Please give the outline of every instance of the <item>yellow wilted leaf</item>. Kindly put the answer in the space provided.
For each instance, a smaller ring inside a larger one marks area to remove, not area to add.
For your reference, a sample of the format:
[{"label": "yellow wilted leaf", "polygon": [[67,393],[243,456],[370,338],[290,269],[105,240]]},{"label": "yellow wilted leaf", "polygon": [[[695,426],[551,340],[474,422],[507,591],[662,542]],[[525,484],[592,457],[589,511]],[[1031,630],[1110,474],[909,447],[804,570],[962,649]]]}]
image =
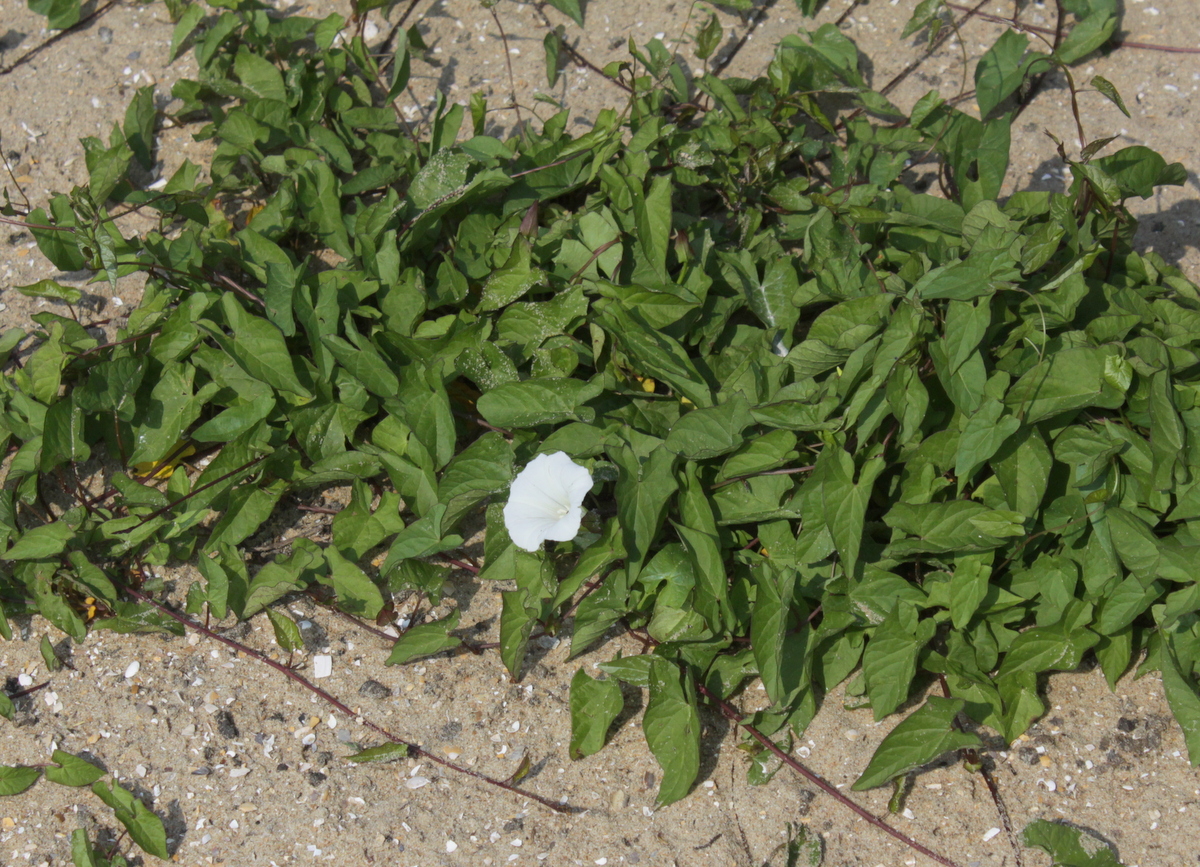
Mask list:
[{"label": "yellow wilted leaf", "polygon": [[196,453],[195,448],[180,441],[175,444],[166,462],[142,462],[132,466],[138,476],[156,479],[166,479],[170,478],[176,467],[187,457]]}]

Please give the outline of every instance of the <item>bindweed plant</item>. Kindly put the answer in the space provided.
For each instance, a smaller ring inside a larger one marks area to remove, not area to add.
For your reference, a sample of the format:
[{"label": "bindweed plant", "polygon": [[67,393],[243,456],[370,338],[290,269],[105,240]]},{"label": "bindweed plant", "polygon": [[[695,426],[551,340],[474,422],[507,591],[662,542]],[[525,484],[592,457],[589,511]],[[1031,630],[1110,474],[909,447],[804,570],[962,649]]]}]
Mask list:
[{"label": "bindweed plant", "polygon": [[[115,333],[100,338],[76,306],[81,290],[48,279],[22,290],[64,305],[3,336],[0,430],[10,453],[0,504],[0,621],[35,610],[80,642],[89,629],[179,630],[179,623],[139,599],[160,589],[143,567],[191,561],[203,576],[187,593],[188,612],[245,619],[267,610],[283,648],[297,643],[290,618],[270,606],[292,593],[313,589],[348,613],[374,619],[404,590],[438,601],[455,562],[504,587],[498,653],[518,680],[533,631],[567,633],[576,654],[624,629],[645,648],[571,680],[572,757],[597,753],[623,705],[618,681],[648,690],[643,730],[663,769],[659,803],[683,798],[700,768],[700,704],[725,708],[757,679],[769,704],[743,711],[756,732],[784,740],[803,731],[834,686],[882,720],[941,683],[882,743],[854,788],[885,785],[948,751],[981,746],[980,726],[1011,742],[1044,712],[1038,677],[1095,659],[1111,685],[1132,667],[1160,673],[1194,763],[1200,760],[1198,552],[1200,548],[1200,289],[1155,254],[1134,251],[1128,201],[1186,177],[1151,149],[1080,137],[1067,191],[1002,194],[1012,122],[1027,80],[1058,70],[1075,99],[1122,99],[1104,78],[1081,90],[1066,65],[1105,44],[1116,26],[1115,2],[1066,3],[1080,21],[1055,50],[1031,51],[1028,36],[1007,31],[977,64],[975,118],[931,91],[906,114],[863,79],[856,46],[832,24],[784,37],[762,77],[695,76],[657,39],[603,70],[631,93],[623,109],[602,111],[586,134],[571,136],[566,111],[498,138],[482,95],[461,106],[439,96],[429,124],[411,127],[394,106],[424,48],[417,29],[397,26],[382,46],[369,46],[340,18],[281,17],[255,0],[171,1],[174,56],[191,46],[201,75],[176,85],[177,121],[202,120],[199,137],[215,144],[209,175],[187,162],[158,191],[139,188],[129,170],[154,164],[154,89],[140,89],[108,140],[83,139],[90,181],[23,216],[44,254],[62,271],[94,270],[98,282],[145,275],[144,299]],[[503,508],[517,470],[557,452],[592,475],[580,532],[568,541],[512,543]],[[279,508],[334,485],[352,490],[326,545],[296,537],[285,555],[259,567],[245,547]],[[401,634],[388,661],[399,663],[459,646],[459,612]],[[462,553],[465,519],[485,516],[482,569]],[[925,0],[905,32],[938,36],[946,10]],[[559,30],[545,39],[549,78],[572,57]],[[157,220],[154,230],[126,237],[117,216],[136,210]],[[694,37],[706,61],[721,33],[711,17]],[[936,174],[940,195],[914,190],[923,167]],[[765,751],[749,764],[755,783],[772,776]]]}]

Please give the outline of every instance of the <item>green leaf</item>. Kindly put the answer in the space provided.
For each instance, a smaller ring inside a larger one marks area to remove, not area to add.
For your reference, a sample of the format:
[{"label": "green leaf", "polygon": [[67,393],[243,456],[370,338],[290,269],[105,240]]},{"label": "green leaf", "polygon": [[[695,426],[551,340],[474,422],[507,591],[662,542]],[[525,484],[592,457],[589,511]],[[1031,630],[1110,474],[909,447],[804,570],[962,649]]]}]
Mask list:
[{"label": "green leaf", "polygon": [[618,681],[615,677],[603,680],[593,679],[581,667],[572,678],[570,690],[570,708],[572,729],[569,751],[570,757],[575,760],[594,754],[603,748],[609,728],[623,708],[623,701]]},{"label": "green leaf", "polygon": [[881,742],[867,767],[851,788],[857,792],[879,786],[903,776],[949,751],[982,746],[983,742],[977,735],[959,730],[954,724],[956,715],[962,711],[966,702],[959,698],[945,698],[930,695],[924,704],[896,726]]},{"label": "green leaf", "polygon": [[965,629],[985,598],[989,587],[989,581],[992,571],[991,563],[992,555],[967,555],[957,558],[950,583],[950,608],[952,623],[956,629]]},{"label": "green leaf", "polygon": [[29,0],[28,7],[31,11],[48,17],[47,28],[51,30],[65,30],[74,26],[81,20],[81,5],[80,0]]},{"label": "green leaf", "polygon": [[0,797],[19,794],[32,786],[37,780],[41,774],[41,770],[37,768],[18,766],[0,766]]},{"label": "green leaf", "polygon": [[324,549],[325,558],[329,568],[329,580],[336,594],[339,609],[371,621],[383,609],[384,601],[381,591],[362,569],[341,555],[333,546]]},{"label": "green leaf", "polygon": [[157,112],[154,97],[155,86],[150,85],[137,89],[126,110],[123,129],[127,144],[143,169],[148,170],[153,169],[155,150],[155,127]]},{"label": "green leaf", "polygon": [[544,281],[545,275],[541,270],[532,266],[531,261],[532,248],[529,241],[524,236],[518,235],[514,242],[509,257],[503,266],[491,272],[484,285],[479,303],[478,312],[485,312],[498,310],[521,298]]},{"label": "green leaf", "polygon": [[12,561],[47,559],[63,552],[68,542],[74,537],[75,530],[64,521],[60,520],[53,523],[34,528],[22,534],[14,545],[3,554],[0,559]]},{"label": "green leaf", "polygon": [[699,27],[695,35],[695,51],[696,57],[702,60],[708,60],[719,45],[724,35],[724,31],[717,16],[713,13],[707,21]]},{"label": "green leaf", "polygon": [[1093,77],[1090,83],[1094,87],[1114,104],[1128,118],[1131,116],[1120,94],[1114,85],[1104,77],[1098,75]]},{"label": "green leaf", "polygon": [[1074,825],[1039,819],[1028,824],[1022,832],[1023,845],[1032,848],[1038,848],[1050,855],[1055,867],[1124,867],[1108,844],[1092,834]]},{"label": "green leaf", "polygon": [[1017,91],[1028,75],[1045,70],[1050,67],[1050,59],[1044,55],[1035,53],[1022,62],[1029,39],[1015,30],[1006,30],[987,52],[980,58],[975,71],[976,92],[981,116],[987,118],[1000,103]]},{"label": "green leaf", "polygon": [[696,576],[694,603],[695,613],[701,616],[713,632],[718,634],[735,629],[735,618],[729,598],[729,579],[721,546],[712,503],[705,490],[695,464],[687,463],[681,476],[679,503],[679,520],[672,522],[684,545]]},{"label": "green leaf", "polygon": [[694,696],[694,686],[678,666],[668,660],[656,657],[651,660],[649,676],[649,697],[642,723],[643,732],[649,747],[664,772],[657,799],[659,805],[664,806],[679,800],[690,791],[700,767],[700,722]]},{"label": "green leaf", "polygon": [[920,621],[914,635],[903,623],[910,618],[902,616],[903,603],[898,603],[872,634],[863,655],[863,670],[875,720],[880,720],[891,713],[907,699],[911,683],[916,672],[917,655],[933,635],[934,625],[930,620]]},{"label": "green leaf", "polygon": [[297,197],[304,210],[310,217],[313,232],[318,238],[341,256],[351,258],[354,254],[342,215],[340,184],[327,163],[317,160],[310,160],[298,169],[295,175],[297,182]]},{"label": "green leaf", "polygon": [[[501,592],[502,602],[500,633],[500,652],[501,660],[515,681],[520,681],[528,641],[541,609],[537,599],[530,599],[530,594],[524,589]],[[528,565],[539,571],[543,561],[536,560]]]},{"label": "green leaf", "polygon": [[77,288],[63,285],[51,279],[44,279],[35,283],[14,287],[23,295],[33,298],[44,298],[63,301],[69,304],[78,304],[84,294]]},{"label": "green leaf", "polygon": [[[554,88],[560,75],[560,51],[562,44],[562,37],[557,30],[549,30],[543,40],[547,84],[548,88]],[[476,127],[480,126],[476,122]]]},{"label": "green leaf", "polygon": [[286,102],[287,96],[282,74],[278,68],[268,60],[247,47],[239,50],[234,59],[233,70],[245,87],[258,97]]},{"label": "green leaf", "polygon": [[299,627],[292,618],[272,608],[267,608],[266,612],[273,628],[275,642],[284,651],[292,653],[303,649],[304,645],[303,638]]},{"label": "green leaf", "polygon": [[204,17],[204,7],[199,3],[189,3],[177,20],[173,32],[167,62],[172,63],[177,59],[188,39],[200,24]]},{"label": "green leaf", "polygon": [[1089,629],[1070,630],[1062,623],[1053,626],[1035,627],[1020,634],[1008,650],[997,674],[1000,678],[1020,672],[1039,673],[1052,670],[1072,670],[1080,664],[1083,654],[1098,642],[1098,636]]},{"label": "green leaf", "polygon": [[52,753],[52,759],[59,767],[50,766],[45,769],[46,778],[51,781],[62,785],[75,787],[91,785],[105,775],[105,770],[84,759],[58,749]]},{"label": "green leaf", "polygon": [[549,0],[551,6],[571,18],[574,22],[580,26],[584,26],[584,21],[580,3],[580,0]]},{"label": "green leaf", "polygon": [[[246,619],[289,593],[302,588],[304,584],[303,573],[314,565],[318,558],[315,552],[306,548],[297,547],[290,558],[266,564],[261,568],[249,583],[241,616]],[[316,548],[310,544],[309,548]]]},{"label": "green leaf", "polygon": [[1064,64],[1072,64],[1105,44],[1111,38],[1117,27],[1120,17],[1117,0],[1087,0],[1083,2],[1076,1],[1064,6],[1075,14],[1079,20],[1055,50],[1055,54]]},{"label": "green leaf", "polygon": [[277,326],[265,319],[247,313],[231,293],[222,296],[223,309],[233,333],[231,339],[206,326],[209,332],[247,374],[277,389],[296,396],[303,401],[312,400],[312,395],[297,378],[293,364],[293,354],[288,348],[283,335]]},{"label": "green leaf", "polygon": [[1168,184],[1180,185],[1187,176],[1178,163],[1168,165],[1162,156],[1149,148],[1140,145],[1120,149],[1115,153],[1093,161],[1090,165],[1116,184],[1122,199],[1137,195],[1144,199],[1152,197],[1157,186]]},{"label": "green leaf", "polygon": [[727,402],[711,407],[696,409],[684,415],[672,427],[665,441],[665,448],[691,460],[701,460],[725,454],[741,446],[743,442],[742,431],[753,423],[748,402],[739,391],[731,396]]},{"label": "green leaf", "polygon": [[1167,635],[1166,642],[1166,652],[1162,655],[1161,670],[1165,694],[1174,716],[1183,731],[1190,762],[1193,766],[1200,765],[1200,692],[1193,677],[1189,677],[1181,665],[1176,651],[1175,638]]},{"label": "green leaf", "polygon": [[661,444],[653,449],[643,464],[629,446],[623,446],[609,452],[619,470],[616,488],[619,521],[623,534],[624,546],[634,575],[649,553],[650,547],[660,531],[666,506],[677,486],[673,473],[676,457]]},{"label": "green leaf", "polygon": [[115,856],[112,860],[106,861],[97,860],[101,857],[90,845],[86,829],[78,828],[71,833],[71,846],[72,862],[75,867],[120,867],[121,862],[116,859],[121,856]]},{"label": "green leaf", "polygon": [[360,764],[371,763],[384,763],[408,757],[410,751],[408,744],[391,742],[374,747],[368,748],[347,757],[349,761]]},{"label": "green leaf", "polygon": [[43,635],[39,643],[39,650],[48,671],[59,671],[62,667],[62,660],[60,660],[50,640],[48,635]]},{"label": "green leaf", "polygon": [[276,400],[272,395],[266,394],[254,398],[248,402],[229,407],[191,432],[191,438],[199,442],[228,442],[240,436],[268,417],[276,405]]},{"label": "green leaf", "polygon": [[166,834],[161,820],[128,790],[114,782],[111,789],[104,782],[96,781],[92,786],[92,791],[113,810],[117,818],[127,830],[131,839],[145,852],[166,861],[170,856],[167,849]]},{"label": "green leaf", "polygon": [[712,406],[714,402],[712,391],[698,371],[684,348],[671,336],[651,329],[638,319],[610,306],[604,310],[600,320],[629,357],[631,365],[639,374],[650,377],[665,383],[700,407]]},{"label": "green leaf", "polygon": [[488,432],[456,455],[446,467],[438,487],[439,501],[445,504],[447,509],[444,521],[447,526],[455,526],[459,519],[490,495],[505,491],[513,479],[513,447],[497,432]]},{"label": "green leaf", "polygon": [[480,414],[491,424],[504,428],[522,428],[568,421],[591,421],[595,414],[581,405],[601,394],[603,390],[600,385],[566,377],[548,377],[506,383],[482,395],[477,403]]},{"label": "green leaf", "polygon": [[12,720],[15,710],[11,700],[7,694],[0,690],[0,716]]},{"label": "green leaf", "polygon": [[757,592],[751,614],[751,644],[758,671],[768,696],[778,707],[788,707],[802,687],[807,676],[805,660],[808,649],[808,627],[793,629],[792,604],[797,570],[785,567],[760,569]]},{"label": "green leaf", "polygon": [[855,460],[839,446],[832,444],[823,449],[820,461],[825,470],[822,488],[825,521],[848,575],[855,575],[860,552],[867,505],[875,480],[885,467],[881,456],[875,455],[865,463],[860,473],[858,482],[854,482]]},{"label": "green leaf", "polygon": [[455,609],[449,616],[441,620],[412,627],[405,632],[395,643],[385,665],[400,665],[419,658],[432,655],[458,646],[462,643],[460,639],[448,633],[457,626],[460,615],[459,609]]},{"label": "green leaf", "polygon": [[[85,149],[85,159],[89,174],[89,190],[93,201],[97,208],[103,208],[110,196],[126,176],[134,154],[123,139],[106,149],[97,138],[82,139]],[[98,231],[95,236],[101,260],[108,274],[110,285],[116,280],[115,255],[112,247],[113,241],[106,231]]]}]

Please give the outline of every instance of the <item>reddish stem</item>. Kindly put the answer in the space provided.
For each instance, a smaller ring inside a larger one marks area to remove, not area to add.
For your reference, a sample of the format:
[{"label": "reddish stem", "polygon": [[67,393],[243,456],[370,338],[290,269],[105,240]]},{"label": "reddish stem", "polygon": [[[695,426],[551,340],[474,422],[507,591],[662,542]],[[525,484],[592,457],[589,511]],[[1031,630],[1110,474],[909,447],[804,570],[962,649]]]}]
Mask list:
[{"label": "reddish stem", "polygon": [[293,670],[263,653],[224,635],[219,634],[192,618],[179,614],[146,594],[126,585],[124,590],[135,598],[152,606],[179,623],[225,645],[243,653],[275,669],[325,701],[348,718],[355,720],[393,743],[406,746],[409,756],[423,759],[518,795],[529,798],[558,813],[575,813],[581,810],[536,794],[501,780],[495,779],[440,757],[394,734],[354,711],[330,693],[324,690]]},{"label": "reddish stem", "polygon": [[701,683],[697,683],[697,691],[715,705],[727,719],[746,730],[748,734],[785,764],[873,826],[892,836],[918,852],[946,867],[959,867],[956,863],[933,851],[889,825],[849,798],[819,775],[811,771],[784,751],[755,727],[743,721],[741,713],[732,705],[714,694]]}]

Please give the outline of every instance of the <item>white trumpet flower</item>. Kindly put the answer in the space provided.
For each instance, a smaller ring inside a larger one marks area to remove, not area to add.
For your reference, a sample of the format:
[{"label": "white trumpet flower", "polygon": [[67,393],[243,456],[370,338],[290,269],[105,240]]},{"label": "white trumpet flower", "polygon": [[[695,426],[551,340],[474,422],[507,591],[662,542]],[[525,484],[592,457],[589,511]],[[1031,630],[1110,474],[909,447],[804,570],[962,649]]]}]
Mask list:
[{"label": "white trumpet flower", "polygon": [[503,511],[506,528],[514,544],[529,552],[537,551],[546,540],[569,541],[578,534],[583,516],[582,501],[592,486],[591,475],[586,468],[577,464],[563,451],[536,456],[518,475],[512,484],[509,498]]}]

